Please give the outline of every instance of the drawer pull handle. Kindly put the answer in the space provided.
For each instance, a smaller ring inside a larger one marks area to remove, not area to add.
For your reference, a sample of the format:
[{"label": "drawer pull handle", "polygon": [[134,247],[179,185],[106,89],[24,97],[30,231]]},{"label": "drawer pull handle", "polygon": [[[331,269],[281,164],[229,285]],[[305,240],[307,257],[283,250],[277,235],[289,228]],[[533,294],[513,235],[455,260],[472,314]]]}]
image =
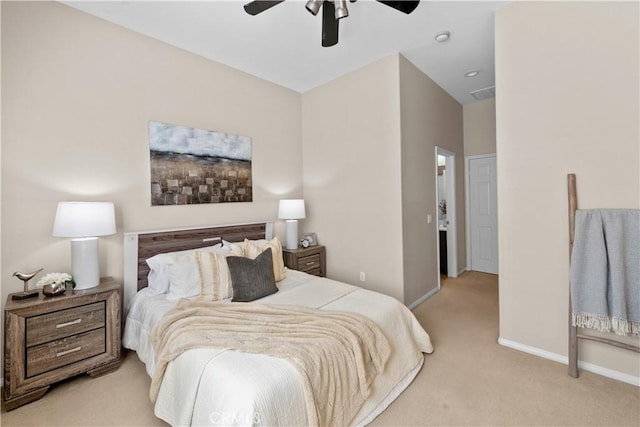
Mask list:
[{"label": "drawer pull handle", "polygon": [[310,266],[315,264],[315,262],[307,262],[306,265],[309,266]]},{"label": "drawer pull handle", "polygon": [[79,351],[83,348],[80,346],[77,347],[56,353],[56,357],[61,357],[68,354]]},{"label": "drawer pull handle", "polygon": [[56,328],[61,328],[72,325],[81,323],[81,318],[76,319],[76,320],[64,323],[58,324],[57,323]]}]

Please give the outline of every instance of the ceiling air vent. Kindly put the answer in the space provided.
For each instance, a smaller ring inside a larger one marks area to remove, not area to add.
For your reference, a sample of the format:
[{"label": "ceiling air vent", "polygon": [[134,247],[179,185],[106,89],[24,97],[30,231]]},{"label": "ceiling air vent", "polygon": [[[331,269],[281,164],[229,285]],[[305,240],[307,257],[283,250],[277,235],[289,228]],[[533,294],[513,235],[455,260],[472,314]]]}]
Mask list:
[{"label": "ceiling air vent", "polygon": [[495,86],[491,86],[489,87],[477,90],[470,92],[470,95],[476,100],[483,100],[491,98],[495,96]]}]

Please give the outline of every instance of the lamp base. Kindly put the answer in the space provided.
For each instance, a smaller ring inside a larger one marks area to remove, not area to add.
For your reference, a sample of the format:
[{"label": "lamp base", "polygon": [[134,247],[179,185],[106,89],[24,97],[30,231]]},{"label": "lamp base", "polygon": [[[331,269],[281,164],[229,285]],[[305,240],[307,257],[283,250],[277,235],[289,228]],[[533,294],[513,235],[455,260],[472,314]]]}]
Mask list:
[{"label": "lamp base", "polygon": [[72,273],[73,279],[76,285],[75,290],[89,289],[99,285],[99,269],[98,240],[97,236],[92,238],[72,239],[71,243],[72,259]]},{"label": "lamp base", "polygon": [[286,220],[286,249],[297,249],[299,241],[298,240],[298,220]]}]

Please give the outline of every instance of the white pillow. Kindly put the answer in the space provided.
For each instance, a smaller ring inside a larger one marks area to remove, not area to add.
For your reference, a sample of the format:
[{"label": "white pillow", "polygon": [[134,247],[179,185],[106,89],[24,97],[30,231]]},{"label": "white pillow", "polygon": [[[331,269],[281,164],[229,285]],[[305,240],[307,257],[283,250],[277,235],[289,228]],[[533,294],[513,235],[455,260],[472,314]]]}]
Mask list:
[{"label": "white pillow", "polygon": [[177,300],[181,298],[189,298],[199,295],[200,291],[201,281],[199,272],[194,255],[194,251],[189,251],[190,253],[175,256],[168,264],[169,286],[168,292],[166,296],[167,300]]},{"label": "white pillow", "polygon": [[[176,256],[184,254],[192,253],[196,250],[186,250],[182,251],[171,252],[158,254],[145,260],[150,269],[147,279],[148,279],[148,286],[151,291],[151,295],[157,295],[167,293],[169,289],[170,280],[168,268],[169,263],[173,261]],[[219,243],[215,245],[196,249],[202,251],[214,251],[221,248],[223,244]]]}]

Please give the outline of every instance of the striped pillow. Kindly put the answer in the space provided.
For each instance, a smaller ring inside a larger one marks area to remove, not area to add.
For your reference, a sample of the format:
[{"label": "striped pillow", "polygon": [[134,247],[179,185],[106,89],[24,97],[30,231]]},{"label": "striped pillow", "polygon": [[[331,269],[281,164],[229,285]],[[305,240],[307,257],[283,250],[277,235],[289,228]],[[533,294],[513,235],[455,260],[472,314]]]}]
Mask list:
[{"label": "striped pillow", "polygon": [[195,251],[194,256],[198,265],[201,281],[200,298],[207,300],[217,301],[225,299],[231,298],[233,294],[230,275],[226,259],[227,256],[243,256],[242,247],[238,245],[233,247],[224,247],[220,250],[213,252]]},{"label": "striped pillow", "polygon": [[281,243],[277,236],[270,241],[264,240],[252,240],[244,239],[244,256],[249,258],[254,259],[268,248],[272,249],[273,268],[276,282],[282,281],[285,277],[285,268]]}]

